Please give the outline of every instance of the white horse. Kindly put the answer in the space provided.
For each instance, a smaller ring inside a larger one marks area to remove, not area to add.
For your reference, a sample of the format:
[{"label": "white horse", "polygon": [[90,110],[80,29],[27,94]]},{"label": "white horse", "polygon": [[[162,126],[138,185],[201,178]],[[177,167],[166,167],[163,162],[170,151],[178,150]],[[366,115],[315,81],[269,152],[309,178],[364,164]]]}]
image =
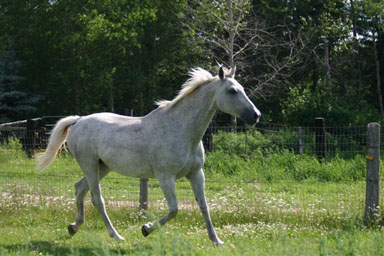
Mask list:
[{"label": "white horse", "polygon": [[[62,144],[67,141],[68,148],[75,158],[84,173],[84,177],[75,184],[77,211],[75,222],[68,226],[68,230],[71,235],[75,234],[84,220],[84,198],[87,192],[91,191],[92,203],[101,215],[110,236],[119,240],[125,240],[114,228],[107,214],[99,183],[101,179],[107,175],[111,169],[121,174],[134,177],[147,178],[157,178],[168,203],[169,213],[158,221],[161,226],[177,215],[178,208],[175,190],[175,180],[185,176],[189,181],[205,221],[210,240],[217,244],[224,244],[217,236],[212,224],[204,192],[205,176],[202,168],[205,160],[204,150],[201,139],[217,109],[240,118],[252,126],[258,122],[261,114],[246,95],[242,86],[234,79],[235,68],[228,71],[220,67],[218,76],[212,76],[208,71],[198,68],[190,70],[190,79],[185,82],[177,97],[170,101],[163,101],[157,102],[159,107],[144,117],[131,117],[108,113],[99,113],[81,117],[77,116],[70,116],[59,120],[52,132],[46,152],[38,157],[37,167],[41,169],[49,166],[55,157]],[[142,235],[147,236],[157,227],[156,223],[148,223],[142,226]]]}]

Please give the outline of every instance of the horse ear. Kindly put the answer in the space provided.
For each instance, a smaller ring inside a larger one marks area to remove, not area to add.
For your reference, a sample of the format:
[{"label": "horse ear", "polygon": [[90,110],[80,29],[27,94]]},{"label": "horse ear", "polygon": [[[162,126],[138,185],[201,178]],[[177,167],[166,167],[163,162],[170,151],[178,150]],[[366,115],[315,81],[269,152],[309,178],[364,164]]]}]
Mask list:
[{"label": "horse ear", "polygon": [[219,71],[219,78],[222,80],[224,80],[224,71],[223,66],[220,66]]},{"label": "horse ear", "polygon": [[231,68],[228,76],[232,78],[236,77],[235,76],[236,68],[236,66],[235,66]]}]

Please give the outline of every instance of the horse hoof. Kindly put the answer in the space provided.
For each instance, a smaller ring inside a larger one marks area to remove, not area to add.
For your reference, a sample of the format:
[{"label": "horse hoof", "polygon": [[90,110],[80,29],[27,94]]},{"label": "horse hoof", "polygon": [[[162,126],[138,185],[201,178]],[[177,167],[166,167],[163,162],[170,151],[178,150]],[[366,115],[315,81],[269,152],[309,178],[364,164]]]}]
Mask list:
[{"label": "horse hoof", "polygon": [[215,244],[216,246],[220,246],[224,245],[224,242],[220,240],[221,241],[216,242]]},{"label": "horse hoof", "polygon": [[69,226],[68,224],[68,231],[71,236],[75,235],[77,231],[78,230],[75,230],[74,226],[70,224]]},{"label": "horse hoof", "polygon": [[214,244],[214,245],[219,246],[225,245],[224,244],[224,242],[217,238],[218,239],[216,239],[212,241]]},{"label": "horse hoof", "polygon": [[117,233],[114,237],[113,235],[113,238],[119,241],[125,241],[125,238],[118,234]]},{"label": "horse hoof", "polygon": [[144,237],[146,237],[150,234],[145,227],[145,225],[143,225],[142,228],[142,233]]}]

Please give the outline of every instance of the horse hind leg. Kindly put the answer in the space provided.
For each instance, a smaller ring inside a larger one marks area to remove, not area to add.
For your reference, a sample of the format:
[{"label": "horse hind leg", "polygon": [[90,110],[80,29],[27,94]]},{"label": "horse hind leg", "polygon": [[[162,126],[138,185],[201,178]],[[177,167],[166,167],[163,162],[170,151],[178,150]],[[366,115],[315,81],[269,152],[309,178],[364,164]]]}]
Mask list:
[{"label": "horse hind leg", "polygon": [[103,197],[102,196],[99,180],[98,167],[98,161],[92,162],[86,161],[87,165],[81,164],[81,167],[84,173],[88,183],[89,188],[91,192],[91,200],[93,204],[101,216],[104,222],[110,236],[118,240],[125,240],[121,235],[120,236],[113,226],[107,214]]},{"label": "horse hind leg", "polygon": [[166,198],[168,205],[169,210],[167,215],[159,220],[158,222],[152,223],[150,222],[142,226],[142,233],[145,237],[149,235],[151,233],[158,227],[164,224],[177,215],[178,209],[176,196],[175,189],[175,178],[171,177],[169,177],[165,179],[159,179],[160,186]]},{"label": "horse hind leg", "polygon": [[[84,200],[85,196],[89,190],[88,182],[87,181],[86,177],[84,177],[75,183],[75,189],[76,201],[77,211],[76,215],[75,222],[70,224],[68,227],[68,231],[70,235],[72,235],[76,234],[80,227],[84,222]],[[99,178],[100,180],[104,178],[110,171],[110,170],[105,164],[101,163],[99,165]]]},{"label": "horse hind leg", "polygon": [[82,178],[82,179],[75,183],[75,189],[76,201],[77,211],[76,215],[75,222],[70,224],[68,227],[68,231],[70,235],[72,235],[76,234],[76,233],[80,227],[84,222],[84,198],[86,194],[89,190],[89,188],[85,177]]}]

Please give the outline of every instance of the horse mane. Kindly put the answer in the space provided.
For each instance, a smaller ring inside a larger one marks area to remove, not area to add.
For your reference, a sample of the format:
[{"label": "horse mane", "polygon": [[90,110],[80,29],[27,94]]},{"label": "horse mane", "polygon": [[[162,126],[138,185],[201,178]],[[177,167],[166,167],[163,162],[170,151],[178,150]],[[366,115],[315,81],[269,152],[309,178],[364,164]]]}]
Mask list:
[{"label": "horse mane", "polygon": [[192,93],[201,86],[219,79],[217,76],[215,77],[209,72],[199,67],[190,70],[188,73],[190,77],[182,86],[182,88],[179,92],[177,96],[171,101],[165,100],[161,100],[154,103],[160,107],[158,108],[162,108],[166,107],[169,108],[173,106],[186,97]]}]

